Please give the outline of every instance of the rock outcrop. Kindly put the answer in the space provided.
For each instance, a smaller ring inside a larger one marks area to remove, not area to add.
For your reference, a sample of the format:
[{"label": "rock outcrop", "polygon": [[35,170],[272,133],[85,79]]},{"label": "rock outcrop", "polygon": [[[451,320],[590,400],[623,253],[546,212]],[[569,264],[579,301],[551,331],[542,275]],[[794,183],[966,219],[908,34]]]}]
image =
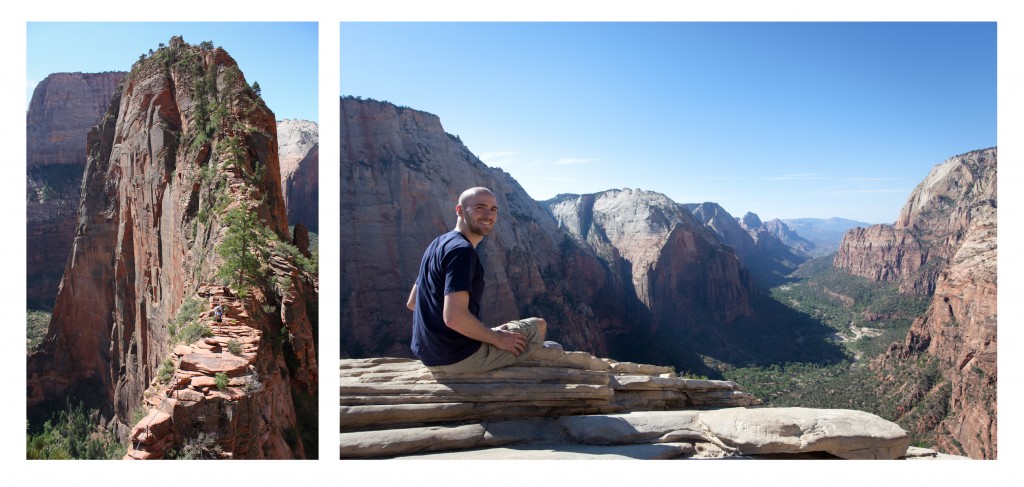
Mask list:
[{"label": "rock outcrop", "polygon": [[[233,458],[316,456],[287,432],[315,430],[315,412],[310,418],[307,403],[315,408],[317,389],[315,334],[317,291],[316,276],[300,269],[284,242],[290,242],[278,164],[275,116],[251,90],[234,60],[223,50],[189,45],[177,36],[151,56],[138,61],[114,93],[109,109],[88,137],[88,161],[85,168],[75,237],[62,279],[48,331],[40,347],[28,356],[27,400],[30,417],[43,417],[69,400],[80,400],[99,411],[124,440],[129,436],[134,411],[152,406],[154,392],[175,390],[155,387],[164,363],[170,357],[176,369],[215,373],[219,366],[204,366],[183,356],[172,359],[177,332],[172,325],[186,299],[203,292],[223,301],[247,329],[222,330],[225,337],[233,333],[246,338],[246,363],[265,379],[262,392],[219,398],[234,403],[229,409],[218,401],[195,422],[178,407],[164,408],[175,433],[173,445],[180,452],[181,439],[213,429],[223,437],[246,440],[233,443]],[[263,278],[251,288],[209,291],[224,261],[217,252],[229,231],[224,215],[236,208],[256,216],[268,233]],[[245,291],[246,299],[227,299]],[[275,352],[275,342],[289,344]]]},{"label": "rock outcrop", "polygon": [[757,215],[751,212],[746,213],[742,219],[735,218],[717,203],[706,202],[699,204],[688,204],[684,205],[696,218],[713,232],[721,242],[734,249],[743,267],[750,271],[751,279],[764,289],[786,282],[788,275],[807,259],[806,255],[799,252],[788,242],[783,239],[787,238],[794,243],[799,243],[799,237],[792,232],[778,219],[763,223]]},{"label": "rock outcrop", "polygon": [[81,178],[86,159],[86,135],[107,110],[116,87],[127,73],[121,72],[101,73],[56,73],[48,76],[38,84],[33,93],[27,114],[27,128],[26,262],[27,278],[26,296],[29,308],[51,309],[75,233],[77,211],[81,187]]},{"label": "rock outcrop", "polygon": [[965,453],[974,458],[996,458],[997,238],[996,184],[997,150],[992,148],[956,156],[935,167],[928,176],[914,191],[894,225],[880,225],[849,231],[835,259],[835,266],[872,279],[899,282],[902,292],[932,295],[929,311],[914,322],[904,343],[893,344],[888,353],[877,360],[875,365],[884,373],[923,352],[937,358],[946,381],[936,387],[949,386],[948,412],[939,424],[926,424],[921,427],[936,432],[940,448],[955,455]]},{"label": "rock outcrop", "polygon": [[795,408],[758,408],[759,401],[731,382],[681,378],[665,367],[600,359],[585,353],[540,348],[520,365],[478,374],[433,374],[417,361],[401,359],[341,360],[341,458],[407,457],[412,458],[696,458],[746,457],[819,453],[832,458],[900,458],[907,454],[910,438],[899,426],[862,411]]},{"label": "rock outcrop", "polygon": [[311,121],[287,119],[278,122],[278,141],[283,195],[286,202],[289,226],[303,223],[313,233],[318,233],[319,204],[318,187],[319,174],[318,169],[318,125]]},{"label": "rock outcrop", "polygon": [[728,322],[752,314],[748,296],[750,285],[747,274],[741,270],[737,256],[729,249],[724,247],[685,207],[658,193],[639,190],[623,189],[588,195],[561,195],[544,203],[562,228],[594,249],[610,268],[619,270],[626,285],[633,289],[637,297],[654,316],[656,324],[679,331],[693,331],[709,322]]}]

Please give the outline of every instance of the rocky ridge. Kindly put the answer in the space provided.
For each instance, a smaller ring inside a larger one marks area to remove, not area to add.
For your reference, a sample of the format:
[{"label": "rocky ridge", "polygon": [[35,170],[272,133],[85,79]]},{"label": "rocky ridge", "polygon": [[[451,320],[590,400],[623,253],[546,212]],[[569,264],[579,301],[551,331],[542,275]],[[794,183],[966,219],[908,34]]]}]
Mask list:
[{"label": "rocky ridge", "polygon": [[[269,284],[250,289],[244,300],[226,301],[248,329],[221,329],[221,336],[246,336],[254,367],[265,378],[262,392],[236,397],[195,401],[205,413],[191,419],[186,398],[178,398],[178,406],[163,409],[174,431],[173,441],[156,441],[157,449],[135,449],[131,456],[145,458],[171,444],[180,451],[182,439],[213,430],[229,445],[234,458],[316,456],[305,441],[297,446],[292,431],[315,431],[317,380],[315,337],[317,278],[301,268],[283,243],[290,240],[281,189],[274,115],[247,85],[236,62],[223,49],[188,45],[178,36],[150,56],[139,60],[115,91],[108,111],[88,136],[88,151],[75,239],[64,272],[49,328],[41,346],[27,357],[29,416],[41,418],[70,399],[98,409],[110,428],[126,440],[132,432],[134,411],[160,407],[149,403],[162,365],[170,357],[180,371],[199,364],[184,356],[172,358],[175,333],[171,325],[186,299],[210,287],[222,262],[217,251],[228,230],[221,218],[234,207],[256,215],[277,241],[266,241],[270,258],[265,262]],[[249,438],[243,424],[260,431],[260,435]],[[285,349],[274,351],[283,336],[288,338]],[[222,299],[230,295],[224,289],[212,293]]]},{"label": "rocky ridge", "polygon": [[287,207],[288,223],[292,226],[302,222],[311,232],[318,232],[318,211],[319,207],[318,184],[319,175],[318,170],[318,125],[312,121],[286,119],[277,123],[279,152],[282,182],[282,191]]},{"label": "rocky ridge", "polygon": [[688,204],[684,205],[696,218],[713,232],[721,242],[734,249],[743,267],[749,270],[753,281],[763,288],[768,288],[785,282],[787,276],[808,258],[785,240],[799,242],[799,236],[792,232],[778,218],[764,224],[756,214],[747,212],[742,219],[734,217],[718,204],[709,202],[699,204]]},{"label": "rocky ridge", "polygon": [[416,360],[388,359],[341,360],[341,458],[636,458],[700,458],[751,457],[767,455],[817,454],[834,458],[900,458],[907,455],[910,437],[895,424],[861,411],[754,407],[761,403],[732,382],[681,378],[669,368],[603,359],[581,352],[565,352],[556,348],[540,348],[519,365],[479,374],[432,374]]},{"label": "rocky ridge", "polygon": [[121,72],[101,73],[53,73],[36,85],[27,113],[26,261],[27,279],[26,295],[29,307],[36,309],[51,309],[75,233],[77,211],[81,187],[81,176],[86,160],[86,137],[89,130],[98,123],[108,107],[115,88],[127,73]]},{"label": "rocky ridge", "polygon": [[995,458],[997,447],[996,429],[997,337],[997,226],[996,174],[997,150],[992,148],[956,156],[935,167],[911,195],[895,224],[850,230],[835,258],[835,266],[869,278],[899,282],[903,292],[931,295],[931,304],[927,313],[915,321],[903,343],[893,343],[888,353],[878,358],[874,365],[878,371],[891,377],[895,370],[924,353],[937,359],[945,380],[921,394],[940,396],[949,412],[940,420],[928,420],[916,427],[935,432],[941,449],[954,454],[966,454],[974,458]]},{"label": "rocky ridge", "polygon": [[655,323],[678,330],[692,329],[706,321],[727,322],[752,313],[749,301],[749,278],[740,268],[736,255],[729,249],[722,247],[719,242],[685,207],[658,193],[626,188],[588,195],[561,195],[544,203],[561,227],[591,247],[607,266],[622,273],[622,279],[655,318]]}]

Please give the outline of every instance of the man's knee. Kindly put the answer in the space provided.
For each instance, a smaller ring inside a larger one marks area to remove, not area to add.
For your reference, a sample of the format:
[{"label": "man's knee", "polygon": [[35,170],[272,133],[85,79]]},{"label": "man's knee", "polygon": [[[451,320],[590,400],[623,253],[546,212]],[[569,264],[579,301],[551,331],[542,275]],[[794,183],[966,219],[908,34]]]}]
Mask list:
[{"label": "man's knee", "polygon": [[546,336],[546,325],[547,327],[546,321],[542,318],[534,317],[530,319],[532,319],[537,329],[538,334],[539,338],[539,341],[543,342]]}]

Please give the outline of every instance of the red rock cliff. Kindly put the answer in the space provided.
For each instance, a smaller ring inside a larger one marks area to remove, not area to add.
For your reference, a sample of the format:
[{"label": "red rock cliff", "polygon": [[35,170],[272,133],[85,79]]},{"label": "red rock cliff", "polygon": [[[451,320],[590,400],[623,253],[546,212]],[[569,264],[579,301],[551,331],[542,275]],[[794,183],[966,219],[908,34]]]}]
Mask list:
[{"label": "red rock cliff", "polygon": [[942,449],[950,453],[966,454],[974,458],[996,458],[996,445],[997,243],[997,150],[993,148],[971,152],[952,158],[937,166],[913,192],[895,224],[852,230],[847,234],[835,259],[835,265],[856,274],[879,280],[897,281],[904,292],[932,294],[932,301],[927,313],[915,321],[904,343],[893,345],[888,353],[877,360],[883,371],[921,352],[938,358],[943,375],[951,386],[948,412],[940,424],[927,426],[936,431]]},{"label": "red rock cliff", "polygon": [[[88,152],[75,238],[59,289],[50,326],[42,345],[28,357],[27,401],[30,415],[42,415],[71,398],[96,408],[126,438],[133,411],[148,408],[160,366],[170,358],[175,337],[171,325],[184,301],[209,283],[219,281],[215,273],[223,263],[216,250],[225,237],[224,213],[235,207],[254,213],[275,239],[289,240],[280,180],[275,118],[260,98],[254,95],[233,59],[223,50],[191,46],[174,37],[169,45],[135,64],[116,92],[100,124],[88,134]],[[315,398],[317,387],[314,334],[316,287],[315,277],[301,271],[279,242],[269,241],[272,258],[266,271],[272,283],[250,290],[250,297],[237,304],[248,318],[243,323],[268,339],[251,350],[265,385],[260,391],[203,402],[221,415],[203,424],[186,422],[190,409],[201,401],[179,401],[166,409],[192,434],[215,432],[236,457],[250,458],[306,456],[301,444],[283,452],[285,430],[296,427],[299,398]],[[293,352],[290,363],[270,346],[286,326]],[[261,434],[249,437],[241,427],[262,422]],[[185,438],[176,436],[166,447],[179,447]]]},{"label": "red rock cliff", "polygon": [[101,73],[53,73],[38,84],[34,91],[27,114],[27,193],[26,200],[27,300],[30,308],[52,308],[58,285],[74,238],[82,172],[86,159],[86,135],[107,110],[116,87],[126,73],[122,72]]}]

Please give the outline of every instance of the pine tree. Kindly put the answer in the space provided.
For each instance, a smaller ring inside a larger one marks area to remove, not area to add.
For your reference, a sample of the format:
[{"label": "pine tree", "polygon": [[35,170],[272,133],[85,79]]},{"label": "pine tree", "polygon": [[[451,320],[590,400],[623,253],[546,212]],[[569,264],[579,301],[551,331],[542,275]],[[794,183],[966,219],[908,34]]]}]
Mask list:
[{"label": "pine tree", "polygon": [[225,215],[224,220],[227,230],[225,237],[218,249],[218,253],[224,260],[224,265],[218,270],[218,276],[227,279],[242,297],[247,295],[249,288],[260,284],[260,278],[263,273],[262,266],[269,258],[268,244],[269,232],[256,215],[241,208],[234,208]]}]

